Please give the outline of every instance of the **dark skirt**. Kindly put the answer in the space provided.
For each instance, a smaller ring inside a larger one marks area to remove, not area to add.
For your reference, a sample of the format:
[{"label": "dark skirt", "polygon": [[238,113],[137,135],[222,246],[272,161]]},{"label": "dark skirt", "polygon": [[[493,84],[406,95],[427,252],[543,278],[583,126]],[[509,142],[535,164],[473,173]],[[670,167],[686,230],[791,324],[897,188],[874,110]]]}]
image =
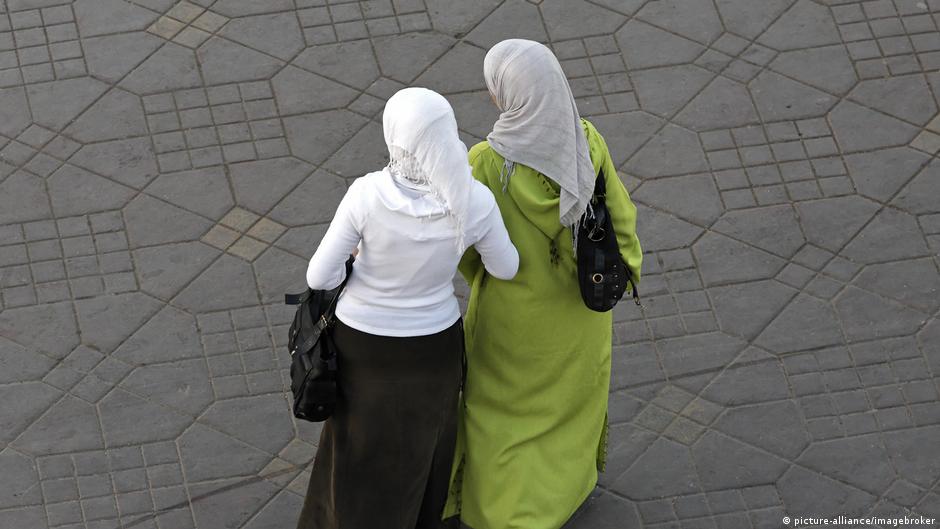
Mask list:
[{"label": "dark skirt", "polygon": [[414,337],[387,337],[368,334],[338,322],[333,335],[339,353],[340,400],[334,414],[324,425],[298,529],[438,529],[445,503],[456,439],[459,386],[462,374],[463,346],[462,320],[434,335]]}]

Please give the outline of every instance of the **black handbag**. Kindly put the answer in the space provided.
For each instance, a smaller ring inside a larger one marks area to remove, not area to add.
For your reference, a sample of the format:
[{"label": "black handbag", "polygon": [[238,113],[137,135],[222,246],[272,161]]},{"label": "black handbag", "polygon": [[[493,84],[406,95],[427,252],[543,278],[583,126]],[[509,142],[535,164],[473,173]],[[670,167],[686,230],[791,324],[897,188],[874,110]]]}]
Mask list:
[{"label": "black handbag", "polygon": [[599,312],[606,312],[612,309],[622,297],[629,282],[632,286],[632,293],[635,304],[640,306],[640,298],[630,270],[621,257],[616,236],[606,203],[606,185],[604,171],[601,167],[589,207],[580,220],[578,226],[576,255],[578,280],[582,298],[587,308]]},{"label": "black handbag", "polygon": [[352,267],[353,257],[346,262],[347,275],[341,285],[331,290],[309,290],[301,294],[285,294],[285,304],[298,306],[289,330],[288,345],[291,356],[290,374],[293,403],[293,413],[296,418],[314,422],[324,421],[332,415],[338,399],[337,349],[332,338],[332,330],[335,324],[335,310],[337,301],[348,280]]}]

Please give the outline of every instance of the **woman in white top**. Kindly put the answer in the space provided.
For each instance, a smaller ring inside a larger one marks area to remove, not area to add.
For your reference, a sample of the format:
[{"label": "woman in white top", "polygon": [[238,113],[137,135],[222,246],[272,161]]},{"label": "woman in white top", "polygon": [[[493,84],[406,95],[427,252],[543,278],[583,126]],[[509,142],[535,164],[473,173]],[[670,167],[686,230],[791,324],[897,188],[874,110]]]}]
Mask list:
[{"label": "woman in white top", "polygon": [[358,252],[352,271],[336,310],[338,322],[333,334],[339,352],[340,402],[333,416],[325,424],[298,529],[437,528],[440,523],[455,445],[459,389],[462,375],[463,339],[459,308],[451,283],[465,249],[474,246],[494,280],[512,280],[518,268],[518,253],[510,240],[491,191],[472,178],[465,145],[459,139],[453,111],[443,96],[423,88],[405,88],[388,100],[383,117],[384,134],[391,160],[387,167],[358,179],[350,186],[307,269],[307,282],[312,289],[332,289],[345,279],[345,263],[350,254]]}]

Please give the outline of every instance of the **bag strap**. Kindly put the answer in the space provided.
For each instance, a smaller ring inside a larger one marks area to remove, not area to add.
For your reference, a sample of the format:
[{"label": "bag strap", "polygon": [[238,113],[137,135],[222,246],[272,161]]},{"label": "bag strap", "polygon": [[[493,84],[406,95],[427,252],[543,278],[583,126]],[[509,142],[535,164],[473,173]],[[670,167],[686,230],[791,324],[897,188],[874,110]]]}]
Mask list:
[{"label": "bag strap", "polygon": [[344,289],[350,277],[352,271],[354,259],[356,258],[351,255],[346,262],[346,276],[337,289],[335,295],[321,317],[328,323],[332,322],[338,300]]},{"label": "bag strap", "polygon": [[605,201],[606,195],[606,179],[603,166],[600,169],[595,181],[595,186],[593,194],[593,198],[596,200],[600,200]]}]

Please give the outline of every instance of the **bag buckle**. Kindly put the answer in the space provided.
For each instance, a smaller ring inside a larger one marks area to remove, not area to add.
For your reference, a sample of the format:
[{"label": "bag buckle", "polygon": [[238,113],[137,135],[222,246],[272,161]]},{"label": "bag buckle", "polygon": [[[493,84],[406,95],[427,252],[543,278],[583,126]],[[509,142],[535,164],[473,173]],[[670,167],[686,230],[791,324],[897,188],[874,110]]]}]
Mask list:
[{"label": "bag buckle", "polygon": [[606,232],[603,228],[597,225],[590,229],[587,235],[589,239],[593,242],[599,242],[603,240],[606,236]]}]

